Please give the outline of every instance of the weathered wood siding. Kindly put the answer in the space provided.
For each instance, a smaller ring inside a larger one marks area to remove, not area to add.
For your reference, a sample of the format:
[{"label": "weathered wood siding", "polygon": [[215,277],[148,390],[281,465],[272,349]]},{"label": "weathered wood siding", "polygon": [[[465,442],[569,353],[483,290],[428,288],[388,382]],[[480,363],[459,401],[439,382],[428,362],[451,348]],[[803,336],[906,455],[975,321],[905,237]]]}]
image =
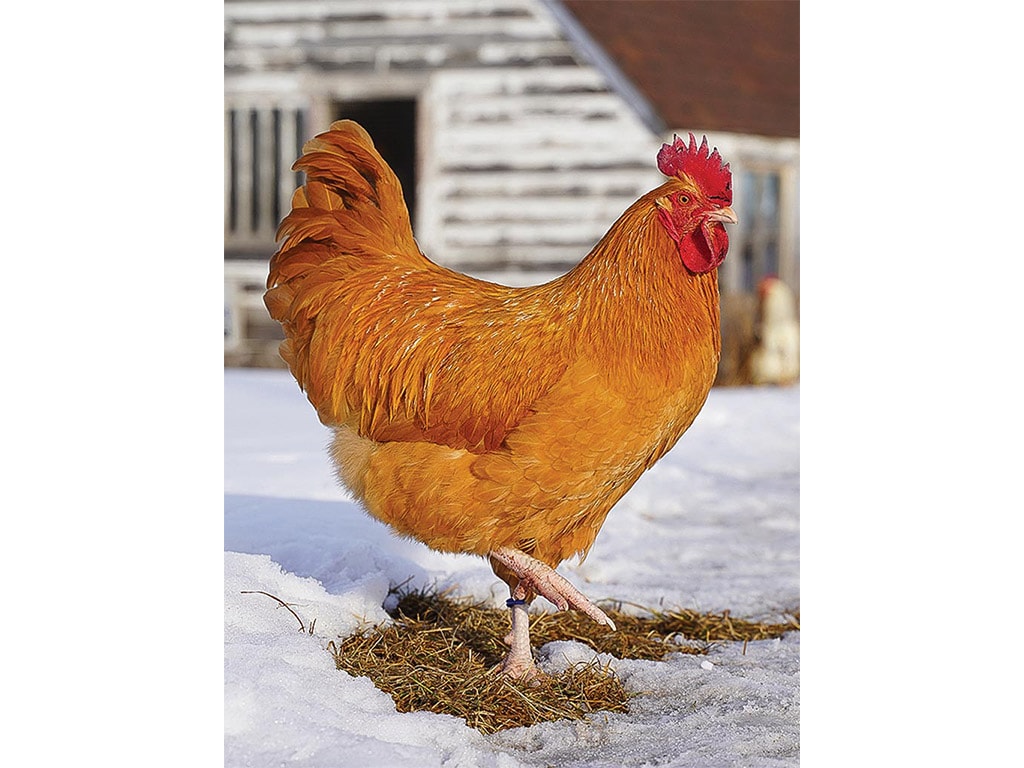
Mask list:
[{"label": "weathered wood siding", "polygon": [[567,267],[580,259],[628,204],[660,180],[653,162],[659,143],[595,68],[581,59],[542,0],[291,0],[226,0],[225,59],[226,146],[225,241],[228,254],[258,256],[273,252],[273,230],[298,179],[288,170],[299,144],[340,116],[337,105],[349,99],[414,98],[417,102],[417,236],[423,250],[440,263],[466,269]]},{"label": "weathered wood siding", "polygon": [[653,162],[659,143],[607,87],[598,73],[587,67],[439,73],[431,81],[426,100],[429,106],[424,124],[423,168],[418,222],[422,246],[448,262],[468,268],[522,267],[526,268],[570,266],[586,254],[624,209],[661,180]]}]

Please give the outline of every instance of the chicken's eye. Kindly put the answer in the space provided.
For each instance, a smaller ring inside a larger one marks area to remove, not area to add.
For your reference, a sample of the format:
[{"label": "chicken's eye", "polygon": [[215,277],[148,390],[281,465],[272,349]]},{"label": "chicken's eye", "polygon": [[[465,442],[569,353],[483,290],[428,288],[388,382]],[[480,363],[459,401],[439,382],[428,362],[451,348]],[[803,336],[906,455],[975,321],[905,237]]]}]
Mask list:
[{"label": "chicken's eye", "polygon": [[685,204],[689,203],[690,199],[687,195],[681,193],[677,197],[677,201],[681,204]]}]

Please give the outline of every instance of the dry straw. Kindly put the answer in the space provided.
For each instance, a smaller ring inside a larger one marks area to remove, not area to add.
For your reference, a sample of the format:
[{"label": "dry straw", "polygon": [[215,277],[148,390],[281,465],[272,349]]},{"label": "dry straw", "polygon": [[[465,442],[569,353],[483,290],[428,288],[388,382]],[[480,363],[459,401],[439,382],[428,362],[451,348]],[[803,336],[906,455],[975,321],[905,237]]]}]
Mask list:
[{"label": "dry straw", "polygon": [[[338,668],[353,675],[369,677],[377,687],[393,696],[398,711],[430,711],[458,716],[483,733],[560,719],[580,720],[597,711],[627,712],[629,695],[610,669],[596,662],[571,667],[561,674],[544,676],[531,684],[511,680],[493,671],[508,650],[501,641],[508,632],[508,612],[466,599],[455,599],[437,592],[416,590],[400,593],[397,606],[390,612],[395,621],[329,644]],[[715,643],[769,639],[800,628],[798,614],[785,624],[756,623],[733,618],[728,614],[701,614],[687,610],[666,612],[646,610],[646,617],[627,614],[617,608],[604,608],[619,629],[613,631],[576,612],[538,613],[531,615],[531,640],[535,648],[553,640],[575,640],[616,658],[661,659],[670,653],[706,654]]]}]

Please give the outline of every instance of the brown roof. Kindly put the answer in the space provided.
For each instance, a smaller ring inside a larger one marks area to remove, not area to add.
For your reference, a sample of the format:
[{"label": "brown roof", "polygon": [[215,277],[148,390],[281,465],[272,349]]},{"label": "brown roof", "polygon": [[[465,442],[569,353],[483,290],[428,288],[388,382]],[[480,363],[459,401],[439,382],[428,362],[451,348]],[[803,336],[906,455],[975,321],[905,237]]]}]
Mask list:
[{"label": "brown roof", "polygon": [[756,134],[777,137],[799,137],[799,0],[561,0],[564,5],[648,101],[668,129],[692,128]]}]

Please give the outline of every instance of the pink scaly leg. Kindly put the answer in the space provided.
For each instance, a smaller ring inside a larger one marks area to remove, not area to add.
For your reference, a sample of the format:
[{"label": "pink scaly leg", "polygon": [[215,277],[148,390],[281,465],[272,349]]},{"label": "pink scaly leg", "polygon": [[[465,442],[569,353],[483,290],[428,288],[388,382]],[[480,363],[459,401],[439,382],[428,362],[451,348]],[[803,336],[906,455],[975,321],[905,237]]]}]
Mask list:
[{"label": "pink scaly leg", "polygon": [[511,631],[506,639],[510,646],[510,651],[499,668],[501,673],[517,679],[532,680],[541,675],[534,664],[529,634],[529,619],[526,602],[523,598],[526,591],[520,587],[512,591],[513,597],[508,602],[511,613]]},{"label": "pink scaly leg", "polygon": [[586,614],[596,621],[615,629],[615,623],[584,595],[551,567],[519,550],[504,547],[490,551],[490,557],[503,565],[520,579],[518,586],[512,590],[512,599],[508,602],[512,612],[512,631],[509,636],[510,652],[501,666],[502,673],[515,677],[533,678],[539,675],[533,661],[529,638],[528,616],[525,601],[528,589],[546,598],[561,610],[567,610],[572,607]]}]

